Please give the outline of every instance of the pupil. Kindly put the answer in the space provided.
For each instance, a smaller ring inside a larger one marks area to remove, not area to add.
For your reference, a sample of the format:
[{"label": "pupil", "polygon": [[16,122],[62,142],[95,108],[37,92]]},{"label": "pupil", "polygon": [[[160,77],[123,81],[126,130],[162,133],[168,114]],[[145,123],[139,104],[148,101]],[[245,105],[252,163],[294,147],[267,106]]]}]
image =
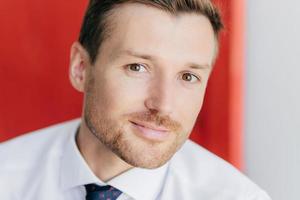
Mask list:
[{"label": "pupil", "polygon": [[139,71],[140,70],[140,66],[135,64],[131,66],[131,69],[135,71]]},{"label": "pupil", "polygon": [[191,75],[189,74],[185,74],[184,77],[185,80],[190,81],[191,79]]}]

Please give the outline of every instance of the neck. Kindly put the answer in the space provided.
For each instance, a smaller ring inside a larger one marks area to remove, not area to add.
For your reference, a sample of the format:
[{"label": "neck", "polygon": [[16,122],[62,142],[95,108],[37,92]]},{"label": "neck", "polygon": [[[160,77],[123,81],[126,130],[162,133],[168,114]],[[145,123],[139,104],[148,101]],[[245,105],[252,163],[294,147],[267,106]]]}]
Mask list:
[{"label": "neck", "polygon": [[90,132],[83,120],[76,138],[76,142],[79,149],[82,155],[89,166],[96,176],[102,181],[106,182],[133,167],[128,164],[121,159],[109,149],[97,138]]}]

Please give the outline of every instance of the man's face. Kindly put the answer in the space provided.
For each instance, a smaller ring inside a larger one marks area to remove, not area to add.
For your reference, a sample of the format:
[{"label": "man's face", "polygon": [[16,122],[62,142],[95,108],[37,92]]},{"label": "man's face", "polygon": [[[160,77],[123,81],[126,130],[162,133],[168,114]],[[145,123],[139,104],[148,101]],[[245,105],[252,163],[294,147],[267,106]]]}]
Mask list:
[{"label": "man's face", "polygon": [[147,168],[156,168],[167,162],[186,140],[190,134],[201,108],[215,50],[215,39],[212,27],[208,19],[202,15],[192,14],[183,14],[176,16],[155,8],[139,4],[125,4],[115,10],[110,22],[114,27],[109,37],[101,45],[98,57],[94,65],[90,67],[85,92],[85,99],[84,116],[88,128],[100,141],[126,162],[133,166]]}]

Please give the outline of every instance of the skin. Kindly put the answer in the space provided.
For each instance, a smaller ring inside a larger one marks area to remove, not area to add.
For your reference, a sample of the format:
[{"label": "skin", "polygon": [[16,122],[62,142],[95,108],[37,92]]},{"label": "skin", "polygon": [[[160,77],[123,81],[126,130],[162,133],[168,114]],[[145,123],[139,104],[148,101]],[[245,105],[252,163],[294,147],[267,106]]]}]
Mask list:
[{"label": "skin", "polygon": [[[75,89],[84,93],[84,105],[81,125],[77,137],[77,144],[83,156],[94,173],[103,181],[107,181],[133,167],[156,168],[166,163],[189,137],[198,115],[201,109],[207,83],[212,67],[216,43],[212,27],[208,19],[200,14],[184,13],[176,16],[156,8],[140,4],[125,4],[117,8],[109,20],[113,21],[114,27],[110,35],[101,45],[96,62],[92,65],[89,61],[89,56],[85,49],[76,41],[71,47],[70,80]],[[154,132],[158,137],[150,135]]]}]

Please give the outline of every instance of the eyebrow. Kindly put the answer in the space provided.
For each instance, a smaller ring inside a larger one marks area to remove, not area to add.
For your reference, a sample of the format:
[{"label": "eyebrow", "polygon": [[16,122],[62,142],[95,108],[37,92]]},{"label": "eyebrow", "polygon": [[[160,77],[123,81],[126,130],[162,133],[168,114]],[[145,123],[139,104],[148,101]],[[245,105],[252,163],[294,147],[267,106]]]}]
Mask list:
[{"label": "eyebrow", "polygon": [[130,50],[122,50],[124,51],[120,51],[118,56],[127,55],[135,57],[140,58],[147,60],[155,60],[155,58],[153,56],[140,53]]},{"label": "eyebrow", "polygon": [[[123,55],[127,55],[135,57],[140,58],[147,60],[156,60],[154,56],[149,55],[140,53],[130,50],[122,50],[124,51],[120,51],[116,57],[119,57]],[[190,62],[185,65],[185,66],[190,67],[188,68],[200,70],[208,69],[212,66],[208,64],[199,64],[195,62]]]},{"label": "eyebrow", "polygon": [[201,64],[193,63],[189,63],[185,66],[189,66],[189,68],[201,70],[207,69],[211,68],[211,65],[207,64]]}]

